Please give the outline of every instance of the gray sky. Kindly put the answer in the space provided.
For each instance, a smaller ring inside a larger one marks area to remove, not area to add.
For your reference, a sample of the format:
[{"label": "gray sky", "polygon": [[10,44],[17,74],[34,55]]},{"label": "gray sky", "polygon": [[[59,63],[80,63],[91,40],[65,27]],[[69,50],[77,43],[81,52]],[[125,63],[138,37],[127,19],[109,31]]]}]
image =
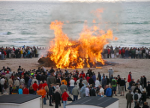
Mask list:
[{"label": "gray sky", "polygon": [[102,1],[112,2],[117,1],[129,1],[127,2],[132,1],[150,1],[150,0],[0,0],[1,1],[67,1],[71,2],[76,1],[85,2],[89,2]]}]

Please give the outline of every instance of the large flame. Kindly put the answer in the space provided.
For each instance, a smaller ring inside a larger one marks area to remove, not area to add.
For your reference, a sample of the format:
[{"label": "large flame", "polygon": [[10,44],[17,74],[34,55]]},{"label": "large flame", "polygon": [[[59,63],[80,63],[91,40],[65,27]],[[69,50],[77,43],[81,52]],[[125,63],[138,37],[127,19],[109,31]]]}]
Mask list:
[{"label": "large flame", "polygon": [[[62,29],[63,23],[64,22],[59,21],[55,20],[57,21],[51,22],[50,27],[51,30],[54,30],[55,37],[50,43],[50,50],[49,48],[50,55],[50,59],[55,62],[57,68],[77,68],[90,67],[91,65],[95,66],[96,63],[99,62],[104,65],[105,63],[103,59],[101,54],[103,50],[104,45],[108,44],[110,39],[111,41],[113,38],[113,34],[112,30],[109,30],[106,32],[102,30],[101,30],[96,26],[90,27],[90,28],[85,24],[83,29],[81,33],[80,34],[80,38],[77,40],[70,40],[67,35],[67,34],[64,33]],[[93,20],[93,24],[94,23],[97,21]]]}]

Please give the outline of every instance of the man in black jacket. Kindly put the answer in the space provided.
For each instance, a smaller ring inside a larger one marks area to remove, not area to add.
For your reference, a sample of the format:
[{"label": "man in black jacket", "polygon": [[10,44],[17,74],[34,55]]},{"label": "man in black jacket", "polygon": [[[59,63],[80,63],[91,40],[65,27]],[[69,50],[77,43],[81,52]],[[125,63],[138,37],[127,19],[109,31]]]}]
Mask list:
[{"label": "man in black jacket", "polygon": [[41,75],[40,77],[39,72],[37,72],[36,79],[38,80],[38,84],[40,84],[40,83],[41,77],[40,79]]},{"label": "man in black jacket", "polygon": [[56,93],[54,95],[55,107],[56,108],[58,108],[58,104],[59,105],[61,100],[61,96],[57,89],[56,88]]},{"label": "man in black jacket", "polygon": [[96,96],[96,92],[94,88],[92,87],[90,87],[90,96]]},{"label": "man in black jacket", "polygon": [[124,96],[125,84],[124,78],[121,78],[120,84],[121,94],[120,96]]},{"label": "man in black jacket", "polygon": [[146,102],[144,102],[144,104],[142,108],[149,108],[148,103]]},{"label": "man in black jacket", "polygon": [[101,75],[99,71],[98,73],[98,77],[100,82],[101,82]]},{"label": "man in black jacket", "polygon": [[95,83],[93,79],[92,80],[92,76],[90,76],[89,82],[90,86],[91,84],[94,85]]},{"label": "man in black jacket", "polygon": [[49,100],[49,106],[53,106],[52,103],[53,90],[53,84],[50,84],[49,91],[49,95],[50,99]]},{"label": "man in black jacket", "polygon": [[150,82],[148,80],[148,86],[146,88],[148,97],[150,98]]},{"label": "man in black jacket", "polygon": [[118,76],[117,84],[118,86],[118,93],[119,95],[121,93],[120,84],[121,79],[119,74]]}]

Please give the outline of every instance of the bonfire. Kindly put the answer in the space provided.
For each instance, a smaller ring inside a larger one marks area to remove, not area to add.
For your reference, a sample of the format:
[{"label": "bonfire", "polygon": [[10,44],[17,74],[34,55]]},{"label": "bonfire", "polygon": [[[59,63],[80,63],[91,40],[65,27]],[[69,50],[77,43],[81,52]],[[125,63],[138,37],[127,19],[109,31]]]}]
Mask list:
[{"label": "bonfire", "polygon": [[[82,31],[78,40],[72,40],[68,38],[67,34],[64,33],[62,29],[64,24],[63,22],[59,21],[56,20],[56,21],[51,22],[50,27],[51,30],[54,30],[55,37],[50,43],[50,48],[48,51],[47,60],[48,58],[51,65],[52,66],[59,68],[76,68],[93,67],[97,67],[98,63],[100,65],[105,65],[105,61],[102,59],[102,55],[101,54],[103,51],[104,46],[109,43],[110,40],[114,40],[117,38],[113,38],[113,31],[111,30],[107,30],[106,32],[102,30],[97,26],[95,25],[89,28],[85,22],[84,27]],[[94,19],[93,21],[94,25],[96,22]]]}]

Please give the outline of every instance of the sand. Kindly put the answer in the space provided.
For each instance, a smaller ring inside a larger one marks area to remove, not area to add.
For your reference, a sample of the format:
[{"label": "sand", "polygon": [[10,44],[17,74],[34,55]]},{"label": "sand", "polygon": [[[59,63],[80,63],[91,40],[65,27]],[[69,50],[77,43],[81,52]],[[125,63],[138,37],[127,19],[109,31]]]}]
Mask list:
[{"label": "sand", "polygon": [[[111,65],[105,66],[104,65],[101,69],[99,68],[92,68],[92,69],[97,75],[97,72],[101,72],[101,74],[105,74],[108,75],[108,69],[111,67],[113,68],[114,72],[114,76],[120,75],[122,77],[127,78],[129,71],[133,72],[132,73],[132,77],[136,80],[135,81],[141,77],[139,76],[145,75],[147,77],[147,81],[150,81],[150,68],[149,59],[105,59],[106,61],[118,63],[114,66],[110,66]],[[12,59],[0,60],[0,68],[2,68],[4,66],[9,66],[12,70],[13,71],[17,71],[17,70],[20,65],[21,67],[27,70],[33,69],[37,69],[39,65],[38,64],[38,58],[26,59],[22,58],[24,59]],[[114,98],[118,98],[119,100],[119,108],[126,108],[126,101],[125,96],[123,96],[117,95],[119,96],[114,96]],[[88,69],[89,68],[85,68],[83,69],[78,69],[79,71],[83,70],[85,73]],[[45,104],[43,108],[49,108],[48,104],[49,102],[48,100],[46,106]],[[71,73],[71,70],[73,73],[74,69],[68,69]],[[147,100],[149,104],[150,106],[150,99]],[[132,108],[134,107],[134,103],[132,103]],[[46,67],[46,69],[50,69],[50,67]],[[55,108],[54,106],[50,108]],[[63,105],[60,107],[63,108]],[[62,70],[64,70],[63,68]],[[68,103],[70,103],[69,101]]]}]

